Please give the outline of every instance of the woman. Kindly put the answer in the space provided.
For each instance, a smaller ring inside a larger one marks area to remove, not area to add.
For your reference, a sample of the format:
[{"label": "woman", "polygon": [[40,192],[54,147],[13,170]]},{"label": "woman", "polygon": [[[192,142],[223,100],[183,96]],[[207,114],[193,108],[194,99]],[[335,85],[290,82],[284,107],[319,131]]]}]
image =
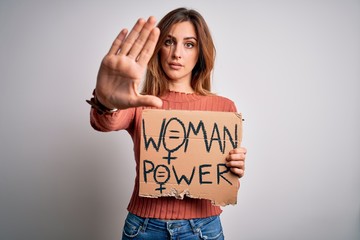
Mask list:
[{"label": "woman", "polygon": [[[129,213],[124,225],[123,239],[224,239],[219,216],[222,210],[217,206],[213,206],[209,200],[186,198],[179,200],[171,197],[151,198],[139,197],[139,184],[138,178],[140,146],[140,123],[142,110],[146,107],[168,109],[219,111],[236,112],[236,108],[233,102],[226,98],[210,93],[210,78],[214,63],[215,49],[208,27],[204,19],[197,11],[180,8],[168,13],[155,28],[155,17],[151,17],[146,21],[140,18],[130,32],[126,29],[122,30],[114,41],[108,53],[104,58],[100,66],[93,98],[89,101],[92,106],[91,115],[91,124],[94,129],[101,131],[112,131],[126,129],[133,139],[137,174],[133,193],[128,208]],[[246,149],[241,147],[230,151],[227,157],[227,167],[240,178],[244,175],[244,165]],[[137,90],[146,70],[146,77],[141,95]]]}]

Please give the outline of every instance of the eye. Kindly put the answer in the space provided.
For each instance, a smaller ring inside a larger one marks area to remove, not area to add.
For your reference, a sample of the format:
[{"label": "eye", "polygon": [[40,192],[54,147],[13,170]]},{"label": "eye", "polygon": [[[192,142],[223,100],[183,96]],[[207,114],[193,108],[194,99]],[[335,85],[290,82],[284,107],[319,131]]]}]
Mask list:
[{"label": "eye", "polygon": [[164,43],[166,45],[164,46],[169,46],[174,45],[174,41],[171,39],[166,39]]},{"label": "eye", "polygon": [[190,49],[195,47],[196,45],[196,43],[192,42],[187,42],[183,45],[185,45],[185,47]]},{"label": "eye", "polygon": [[193,42],[187,42],[186,44],[185,42],[185,47],[190,49],[196,46],[195,45]]}]

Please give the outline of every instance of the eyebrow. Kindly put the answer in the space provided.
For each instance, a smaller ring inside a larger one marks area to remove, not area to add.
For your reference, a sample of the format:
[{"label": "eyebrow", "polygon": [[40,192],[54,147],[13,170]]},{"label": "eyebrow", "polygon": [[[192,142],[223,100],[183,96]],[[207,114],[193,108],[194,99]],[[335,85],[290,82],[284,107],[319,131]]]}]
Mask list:
[{"label": "eyebrow", "polygon": [[[198,41],[196,37],[189,36],[191,37],[186,37],[182,40],[192,40],[190,39],[197,41]],[[175,39],[175,40],[177,39],[173,36],[169,34],[168,37],[168,38]]]}]

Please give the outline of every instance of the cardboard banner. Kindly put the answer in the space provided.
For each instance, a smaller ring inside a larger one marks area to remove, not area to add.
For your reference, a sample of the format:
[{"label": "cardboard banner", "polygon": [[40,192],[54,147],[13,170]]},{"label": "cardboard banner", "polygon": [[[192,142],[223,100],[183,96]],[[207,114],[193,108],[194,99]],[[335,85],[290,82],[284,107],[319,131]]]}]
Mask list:
[{"label": "cardboard banner", "polygon": [[140,182],[140,196],[156,198],[163,196],[172,196],[181,199],[185,197],[208,199],[215,205],[223,206],[237,203],[238,177],[230,172],[226,165],[226,157],[230,150],[240,147],[242,136],[242,117],[240,113],[198,111],[144,109],[142,116],[140,163],[140,170],[139,174]]}]

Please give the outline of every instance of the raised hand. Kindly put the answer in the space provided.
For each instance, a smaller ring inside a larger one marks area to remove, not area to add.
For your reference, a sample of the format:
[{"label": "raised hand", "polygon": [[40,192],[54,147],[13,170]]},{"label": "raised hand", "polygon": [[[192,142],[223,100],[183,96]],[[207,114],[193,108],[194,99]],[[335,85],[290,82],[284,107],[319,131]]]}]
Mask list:
[{"label": "raised hand", "polygon": [[146,22],[143,18],[138,20],[129,34],[127,29],[123,29],[114,41],[109,51],[102,61],[98,74],[95,92],[98,100],[104,105],[109,108],[125,109],[130,107],[145,106],[162,107],[162,101],[158,97],[147,95],[140,95],[138,92],[138,87],[144,75],[148,63],[153,53],[161,31],[155,27],[156,21],[154,17],[150,17]]}]

